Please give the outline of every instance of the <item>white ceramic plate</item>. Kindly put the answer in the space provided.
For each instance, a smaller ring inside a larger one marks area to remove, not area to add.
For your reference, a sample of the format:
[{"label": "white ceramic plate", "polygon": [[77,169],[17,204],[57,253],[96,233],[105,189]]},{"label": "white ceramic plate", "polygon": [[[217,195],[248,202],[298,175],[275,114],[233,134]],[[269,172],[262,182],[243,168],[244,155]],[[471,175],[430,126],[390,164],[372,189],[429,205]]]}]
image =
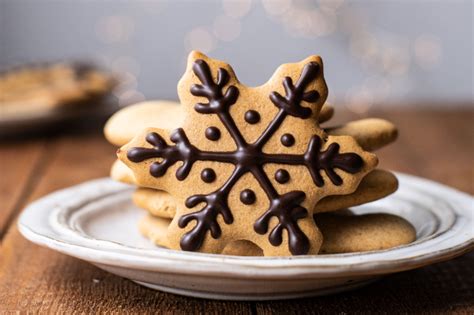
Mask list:
[{"label": "white ceramic plate", "polygon": [[273,258],[269,257],[243,257],[183,252],[156,247],[138,233],[137,221],[146,213],[136,208],[131,202],[132,187],[114,182],[109,179],[99,179],[53,193],[33,203],[24,210],[19,221],[19,229],[25,237],[35,243],[90,262],[103,269],[151,288],[179,294],[205,298],[236,300],[263,300],[292,298],[333,293],[358,287],[387,274],[412,269],[461,255],[474,247],[474,231],[473,208],[474,200],[471,196],[431,181],[407,175],[397,174],[400,181],[400,189],[394,195],[379,201],[353,208],[356,213],[385,212],[399,215],[410,221],[417,229],[417,242],[388,250],[346,254]]}]

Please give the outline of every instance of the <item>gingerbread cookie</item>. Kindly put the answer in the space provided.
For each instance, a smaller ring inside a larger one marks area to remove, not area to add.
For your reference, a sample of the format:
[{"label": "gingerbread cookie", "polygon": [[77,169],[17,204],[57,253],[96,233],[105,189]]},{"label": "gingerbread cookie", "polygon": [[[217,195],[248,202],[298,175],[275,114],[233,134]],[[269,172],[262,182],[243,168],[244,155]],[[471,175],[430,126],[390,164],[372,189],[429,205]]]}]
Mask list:
[{"label": "gingerbread cookie", "polygon": [[358,143],[364,150],[371,151],[375,150],[392,142],[395,141],[398,135],[398,130],[392,123],[383,119],[373,118],[364,119],[350,122],[338,127],[326,128],[326,132],[330,135],[350,135],[354,137]]},{"label": "gingerbread cookie", "polygon": [[388,249],[413,242],[416,238],[416,231],[410,223],[401,217],[389,214],[372,214],[356,215],[352,216],[348,215],[339,215],[331,213],[319,214],[315,218],[323,234],[324,240],[321,250],[321,254],[357,252]]},{"label": "gingerbread cookie", "polygon": [[[384,170],[380,170],[376,169],[364,177],[360,183],[356,191],[348,195],[336,196],[331,196],[321,199],[317,204],[313,212],[327,212],[355,206],[363,204],[383,198],[391,194],[397,190],[398,186],[398,181],[394,174]],[[173,218],[176,212],[176,205],[172,197],[167,193],[159,190],[147,188],[138,188],[133,194],[133,201],[137,206],[150,212],[152,215],[165,218]]]},{"label": "gingerbread cookie", "polygon": [[113,164],[110,171],[110,177],[115,180],[121,182],[128,184],[134,184],[137,182],[136,181],[132,171],[122,162],[120,160],[116,160]]},{"label": "gingerbread cookie", "polygon": [[177,212],[168,229],[167,236],[171,248],[214,253],[222,252],[226,245],[237,240],[248,240],[261,248],[265,256],[316,254],[321,246],[322,237],[311,216],[312,211],[319,200],[327,196],[349,194],[355,191],[363,177],[375,167],[378,161],[374,155],[361,149],[355,140],[348,136],[328,136],[318,125],[318,116],[327,96],[327,88],[324,80],[322,62],[319,56],[312,56],[298,63],[281,65],[267,84],[254,88],[240,84],[229,64],[209,58],[199,52],[192,52],[189,57],[187,70],[178,85],[178,93],[186,116],[181,128],[172,131],[155,128],[148,128],[119,150],[117,155],[134,173],[139,186],[167,190],[177,202]]},{"label": "gingerbread cookie", "polygon": [[150,212],[154,216],[165,218],[173,218],[176,213],[177,205],[175,201],[170,194],[164,191],[160,190],[145,188],[138,188],[133,194],[132,198],[135,205]]},{"label": "gingerbread cookie", "polygon": [[[324,214],[315,214],[314,218],[323,234],[323,241],[320,254],[329,254],[359,252],[387,249],[402,245],[408,244],[416,240],[416,232],[413,226],[407,221],[400,217],[388,214],[380,213],[358,215],[354,215],[349,211],[345,210]],[[167,229],[171,222],[170,219],[155,217],[151,215],[147,215],[140,220],[139,225],[140,232],[158,246],[168,247],[167,236]],[[263,252],[259,247],[252,243],[247,241],[235,241],[227,245],[220,254],[244,256],[262,256]]]},{"label": "gingerbread cookie", "polygon": [[128,106],[115,113],[107,122],[104,128],[104,134],[107,140],[114,145],[121,146],[130,141],[134,136],[147,127],[158,127],[166,129],[172,129],[177,128],[181,125],[184,118],[183,108],[179,103],[171,101],[160,100],[158,101],[147,101]]},{"label": "gingerbread cookie", "polygon": [[351,194],[340,196],[329,196],[324,198],[319,201],[314,210],[315,213],[332,211],[355,206],[381,199],[395,192],[398,188],[398,181],[395,175],[389,171],[376,169],[363,178],[356,191]]}]

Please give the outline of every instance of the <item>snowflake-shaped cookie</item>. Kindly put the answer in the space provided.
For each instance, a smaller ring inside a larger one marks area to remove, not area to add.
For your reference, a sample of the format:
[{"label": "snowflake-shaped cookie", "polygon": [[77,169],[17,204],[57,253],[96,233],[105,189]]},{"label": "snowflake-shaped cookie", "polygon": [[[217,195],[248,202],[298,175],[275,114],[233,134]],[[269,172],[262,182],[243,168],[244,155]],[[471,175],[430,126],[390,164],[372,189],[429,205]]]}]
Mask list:
[{"label": "snowflake-shaped cookie", "polygon": [[179,209],[168,230],[169,247],[178,249],[219,253],[230,242],[243,240],[253,242],[261,248],[266,256],[317,254],[322,241],[322,237],[308,209],[314,209],[315,204],[325,196],[351,193],[356,189],[360,181],[377,163],[376,157],[360,148],[352,137],[344,136],[327,136],[317,124],[318,114],[327,96],[327,88],[324,80],[322,61],[318,56],[312,56],[299,63],[282,65],[267,83],[257,88],[248,87],[240,83],[229,65],[193,51],[189,56],[187,70],[178,85],[178,93],[187,116],[181,128],[175,130],[147,129],[118,152],[118,157],[132,169],[139,185],[168,191],[176,200]]}]

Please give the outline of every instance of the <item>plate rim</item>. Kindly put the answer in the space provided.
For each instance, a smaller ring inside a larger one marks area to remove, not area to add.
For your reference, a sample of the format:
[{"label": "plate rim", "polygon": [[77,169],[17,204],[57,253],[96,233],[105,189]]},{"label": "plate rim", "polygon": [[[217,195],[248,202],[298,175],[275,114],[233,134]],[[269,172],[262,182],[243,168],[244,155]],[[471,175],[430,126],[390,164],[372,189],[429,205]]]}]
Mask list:
[{"label": "plate rim", "polygon": [[[106,183],[114,189],[121,187],[126,188],[130,186],[114,182],[109,178],[101,178],[60,190],[47,195],[32,203],[23,210],[18,221],[18,228],[25,237],[34,243],[95,264],[100,264],[133,269],[182,274],[204,274],[229,278],[238,278],[247,277],[265,279],[286,278],[290,276],[298,278],[311,276],[317,278],[322,276],[333,277],[348,276],[377,275],[417,268],[429,264],[453,258],[468,252],[474,248],[474,232],[468,233],[465,241],[443,249],[418,256],[399,259],[378,260],[359,262],[354,261],[352,265],[339,264],[325,265],[317,264],[320,259],[350,257],[355,259],[361,256],[372,255],[380,251],[319,256],[283,257],[247,257],[185,252],[161,248],[157,248],[153,257],[146,257],[129,249],[126,253],[98,247],[94,248],[64,240],[49,226],[57,238],[39,233],[26,223],[28,214],[40,207],[44,207],[45,203],[61,194],[65,194],[81,187]],[[436,182],[416,176],[395,172],[397,177],[402,181],[411,181],[440,189],[451,196],[451,201],[464,204],[469,203],[474,204],[474,198],[468,194]],[[193,262],[193,268],[184,269],[178,265],[184,263]],[[215,268],[216,264],[225,266],[233,268]],[[467,222],[473,224],[472,213]],[[284,273],[278,274],[283,269]]]}]

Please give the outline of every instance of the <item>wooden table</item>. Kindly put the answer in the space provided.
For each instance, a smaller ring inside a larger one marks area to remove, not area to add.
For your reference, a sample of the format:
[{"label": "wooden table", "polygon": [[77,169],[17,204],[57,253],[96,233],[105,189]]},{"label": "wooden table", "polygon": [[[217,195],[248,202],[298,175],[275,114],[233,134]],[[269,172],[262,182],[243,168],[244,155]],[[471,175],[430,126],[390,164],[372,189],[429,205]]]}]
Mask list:
[{"label": "wooden table", "polygon": [[[63,312],[89,313],[93,312],[174,313],[353,313],[367,312],[378,313],[386,312],[391,313],[421,312],[434,313],[448,312],[474,314],[474,252],[450,261],[407,272],[396,274],[359,290],[325,297],[317,297],[298,300],[269,302],[230,302],[195,299],[149,290],[129,281],[107,273],[87,263],[32,244],[21,236],[16,227],[16,218],[26,204],[53,191],[94,178],[106,176],[114,157],[115,148],[104,141],[100,131],[84,133],[68,132],[60,135],[0,142],[0,166],[1,170],[0,193],[0,237],[2,241],[0,249],[0,311],[30,311],[42,313]],[[396,143],[378,152],[382,167],[429,178],[473,194],[473,150],[474,122],[473,111],[432,111],[411,109],[376,112],[377,116],[390,119],[400,127],[400,137]],[[338,112],[336,121],[356,117],[350,114]]]}]

